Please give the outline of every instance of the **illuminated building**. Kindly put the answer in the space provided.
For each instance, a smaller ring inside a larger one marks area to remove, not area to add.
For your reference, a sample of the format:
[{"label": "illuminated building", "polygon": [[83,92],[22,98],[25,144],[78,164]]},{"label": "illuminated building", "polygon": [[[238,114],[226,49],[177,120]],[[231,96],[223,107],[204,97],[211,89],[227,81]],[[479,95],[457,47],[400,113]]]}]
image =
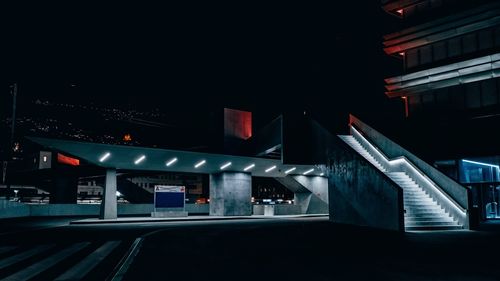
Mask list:
[{"label": "illuminated building", "polygon": [[403,74],[385,79],[386,95],[392,99],[400,99],[406,118],[401,135],[402,142],[410,145],[442,171],[462,184],[471,187],[474,204],[478,206],[481,219],[498,218],[500,214],[496,207],[499,197],[500,180],[498,176],[498,165],[500,161],[499,137],[497,131],[500,115],[500,1],[464,1],[460,0],[446,1],[416,0],[411,1],[393,0],[384,0],[381,5],[386,12],[401,19],[402,30],[398,30],[384,36],[383,47],[386,54],[400,60],[403,70]]}]

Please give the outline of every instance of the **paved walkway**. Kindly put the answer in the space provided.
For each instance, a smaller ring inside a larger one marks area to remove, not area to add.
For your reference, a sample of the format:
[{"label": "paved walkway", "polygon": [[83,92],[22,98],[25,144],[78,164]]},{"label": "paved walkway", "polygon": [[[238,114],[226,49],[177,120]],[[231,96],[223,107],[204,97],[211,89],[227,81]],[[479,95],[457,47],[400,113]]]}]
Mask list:
[{"label": "paved walkway", "polygon": [[199,216],[177,217],[164,218],[142,217],[126,217],[114,219],[105,219],[91,218],[72,221],[71,220],[70,224],[99,224],[132,223],[157,222],[167,222],[190,221],[219,220],[261,219],[292,218],[317,217],[327,217],[327,214],[308,214],[304,215],[288,215],[266,216],[262,215],[242,216]]}]

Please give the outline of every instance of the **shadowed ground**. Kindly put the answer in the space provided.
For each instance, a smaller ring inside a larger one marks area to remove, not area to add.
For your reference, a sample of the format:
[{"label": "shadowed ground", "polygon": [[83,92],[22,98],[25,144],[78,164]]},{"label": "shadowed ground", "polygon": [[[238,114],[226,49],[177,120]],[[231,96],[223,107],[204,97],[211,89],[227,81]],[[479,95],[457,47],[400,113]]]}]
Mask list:
[{"label": "shadowed ground", "polygon": [[495,225],[487,226],[488,231],[419,232],[403,234],[332,224],[322,219],[292,219],[285,222],[268,223],[226,224],[199,226],[186,228],[181,231],[163,230],[152,234],[147,237],[140,252],[126,275],[126,280],[167,280],[175,277],[175,280],[472,280],[500,280],[500,269],[497,258],[500,252],[500,236],[499,227]]},{"label": "shadowed ground", "polygon": [[94,250],[111,241],[119,241],[119,246],[94,269],[81,278],[85,280],[104,280],[127,252],[132,242],[138,237],[144,237],[142,246],[125,275],[125,280],[354,280],[500,280],[500,267],[497,262],[500,251],[500,223],[491,222],[483,225],[480,231],[466,231],[397,233],[329,223],[326,217],[310,218],[271,218],[241,219],[222,221],[153,222],[108,224],[68,225],[71,218],[38,218],[7,220],[0,221],[0,248],[11,247],[14,249],[0,254],[0,263],[17,254],[27,252],[41,245],[52,245],[50,249],[24,261],[0,269],[0,279],[20,271],[48,257],[79,243],[91,243],[87,247],[68,258],[46,269],[33,280],[51,280],[76,265],[85,258],[89,257]]}]

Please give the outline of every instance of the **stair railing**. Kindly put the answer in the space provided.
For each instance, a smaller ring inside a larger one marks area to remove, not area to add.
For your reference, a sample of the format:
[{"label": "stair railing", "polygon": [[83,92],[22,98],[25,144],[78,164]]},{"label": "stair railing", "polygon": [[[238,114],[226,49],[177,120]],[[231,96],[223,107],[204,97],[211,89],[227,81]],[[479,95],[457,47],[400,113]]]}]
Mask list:
[{"label": "stair railing", "polygon": [[[383,140],[392,143],[391,141],[365,124],[356,119],[355,122],[350,123],[351,133],[355,139],[359,141],[362,146],[377,160],[389,172],[405,172],[414,180],[427,191],[432,198],[449,213],[465,228],[469,228],[469,218],[467,209],[462,206],[439,185],[435,181],[430,178],[412,161],[403,155],[390,159],[380,148],[372,144],[363,134],[358,131],[359,126],[354,126],[360,123],[364,126],[377,133],[377,137],[382,137],[387,139]],[[429,166],[437,171],[433,171],[436,175],[447,178],[440,178],[441,182],[448,180],[456,185],[459,183],[456,183],[431,166]],[[466,194],[468,195],[467,188],[462,186]],[[351,116],[351,120],[356,117]],[[468,202],[467,198],[464,202]],[[413,154],[412,156],[416,158]],[[418,160],[423,161],[417,158]]]}]

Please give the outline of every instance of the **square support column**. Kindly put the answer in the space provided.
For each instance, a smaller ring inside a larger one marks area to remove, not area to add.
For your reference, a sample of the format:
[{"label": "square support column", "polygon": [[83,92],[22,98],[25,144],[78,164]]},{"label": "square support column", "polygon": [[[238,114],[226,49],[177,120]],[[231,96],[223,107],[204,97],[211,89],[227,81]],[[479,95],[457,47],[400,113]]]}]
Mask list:
[{"label": "square support column", "polygon": [[247,216],[252,215],[251,193],[252,191],[252,179],[251,174],[238,172],[224,172],[216,174],[210,174],[210,216]]},{"label": "square support column", "polygon": [[100,211],[100,219],[117,219],[117,199],[116,195],[117,187],[116,169],[107,169],[106,172],[105,183],[103,191],[103,196]]}]

